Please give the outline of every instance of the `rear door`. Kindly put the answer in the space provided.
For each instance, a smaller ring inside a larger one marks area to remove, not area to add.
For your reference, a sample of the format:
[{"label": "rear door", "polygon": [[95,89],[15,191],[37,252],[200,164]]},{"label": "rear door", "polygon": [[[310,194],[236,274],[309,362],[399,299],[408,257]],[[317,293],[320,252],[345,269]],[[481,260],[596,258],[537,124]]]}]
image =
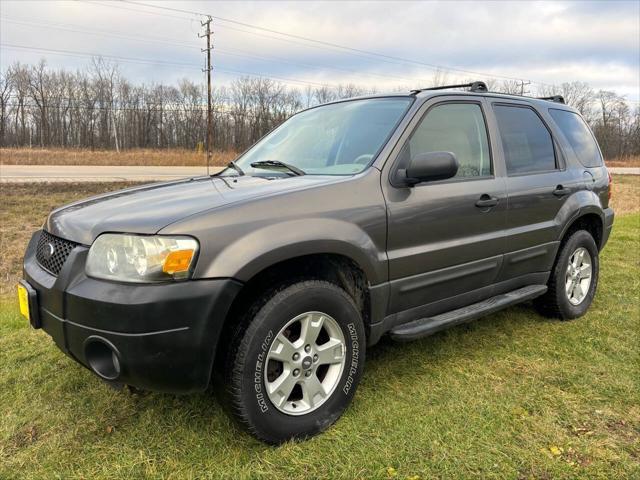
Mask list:
[{"label": "rear door", "polygon": [[[506,239],[507,251],[499,280],[511,279],[522,276],[541,274],[551,269],[558,245],[559,232],[564,222],[565,215],[561,211],[570,195],[584,186],[581,173],[567,168],[566,163],[548,125],[539,112],[530,105],[523,102],[500,102],[492,102],[491,120],[495,121],[500,137],[500,149],[498,153],[504,160],[507,175],[506,184],[508,199],[508,208],[506,226]],[[540,281],[533,277],[531,281]]]},{"label": "rear door", "polygon": [[401,312],[469,292],[493,284],[500,267],[504,248],[503,235],[506,219],[506,192],[503,178],[499,175],[492,159],[492,148],[484,114],[484,104],[481,97],[456,96],[431,98],[420,110],[397,149],[397,158],[388,173],[393,180],[396,172],[406,167],[412,155],[436,151],[449,151],[455,154],[460,164],[458,174],[452,179],[422,183],[410,188],[383,182],[388,212],[388,244],[389,274],[391,282],[390,313]]}]

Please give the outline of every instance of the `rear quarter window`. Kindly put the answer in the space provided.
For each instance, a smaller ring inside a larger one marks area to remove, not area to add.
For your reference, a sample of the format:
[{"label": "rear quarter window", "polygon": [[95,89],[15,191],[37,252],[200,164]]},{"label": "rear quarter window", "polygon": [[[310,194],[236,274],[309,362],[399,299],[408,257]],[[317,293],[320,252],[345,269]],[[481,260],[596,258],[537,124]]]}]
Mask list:
[{"label": "rear quarter window", "polygon": [[577,114],[571,111],[556,109],[549,109],[549,112],[558,127],[567,139],[579,160],[585,167],[597,167],[603,165],[603,160],[595,138],[589,128],[581,117]]}]

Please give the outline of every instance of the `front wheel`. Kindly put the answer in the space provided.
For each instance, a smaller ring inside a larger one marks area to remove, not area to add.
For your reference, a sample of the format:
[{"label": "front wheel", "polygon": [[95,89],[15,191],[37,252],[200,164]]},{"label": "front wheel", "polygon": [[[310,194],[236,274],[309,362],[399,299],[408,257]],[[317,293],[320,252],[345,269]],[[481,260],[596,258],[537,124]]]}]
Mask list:
[{"label": "front wheel", "polygon": [[547,293],[535,300],[535,305],[542,314],[546,316],[560,318],[564,320],[576,318],[585,314],[592,302],[597,288],[599,269],[599,253],[595,242],[589,231],[579,230],[572,234],[561,246],[548,285]]},{"label": "front wheel", "polygon": [[238,418],[256,437],[269,443],[278,443],[294,438],[305,438],[319,433],[337,420],[351,401],[364,368],[365,340],[363,322],[358,308],[346,292],[330,282],[313,280],[282,287],[259,297],[248,310],[232,341],[227,358],[227,381],[232,407]]}]

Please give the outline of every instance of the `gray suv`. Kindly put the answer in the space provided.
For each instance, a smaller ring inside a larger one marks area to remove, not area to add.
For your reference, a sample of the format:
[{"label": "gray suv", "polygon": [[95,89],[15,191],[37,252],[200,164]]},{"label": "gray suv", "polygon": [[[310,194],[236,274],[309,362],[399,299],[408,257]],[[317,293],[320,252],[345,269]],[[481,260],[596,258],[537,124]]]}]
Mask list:
[{"label": "gray suv", "polygon": [[366,350],[386,334],[398,341],[414,340],[528,300],[544,315],[566,320],[584,315],[595,296],[599,270],[599,253],[609,238],[614,216],[609,204],[610,180],[598,146],[582,117],[559,97],[540,99],[489,93],[480,81],[454,90],[432,89],[346,100],[311,108],[293,116],[216,175],[136,187],[79,201],[54,210],[29,242],[24,261],[24,279],[18,286],[21,310],[35,328],[43,328],[66,354],[109,383],[168,392],[203,391],[212,383],[223,385],[232,410],[253,435],[269,443],[313,436],[337,420],[351,401],[363,372]]}]

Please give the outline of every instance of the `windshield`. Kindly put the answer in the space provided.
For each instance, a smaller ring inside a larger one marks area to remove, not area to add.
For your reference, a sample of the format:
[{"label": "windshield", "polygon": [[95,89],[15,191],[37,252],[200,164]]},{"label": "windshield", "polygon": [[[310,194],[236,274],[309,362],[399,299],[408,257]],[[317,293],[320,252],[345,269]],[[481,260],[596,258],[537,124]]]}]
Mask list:
[{"label": "windshield", "polygon": [[[413,99],[405,97],[391,97],[348,101],[317,107],[295,115],[265,137],[235,162],[247,175],[270,176],[277,175],[288,176],[293,174],[290,167],[300,170],[305,174],[328,175],[349,175],[361,172],[367,167],[384,144],[407,109]],[[224,174],[238,174],[232,169],[227,169]]]}]

